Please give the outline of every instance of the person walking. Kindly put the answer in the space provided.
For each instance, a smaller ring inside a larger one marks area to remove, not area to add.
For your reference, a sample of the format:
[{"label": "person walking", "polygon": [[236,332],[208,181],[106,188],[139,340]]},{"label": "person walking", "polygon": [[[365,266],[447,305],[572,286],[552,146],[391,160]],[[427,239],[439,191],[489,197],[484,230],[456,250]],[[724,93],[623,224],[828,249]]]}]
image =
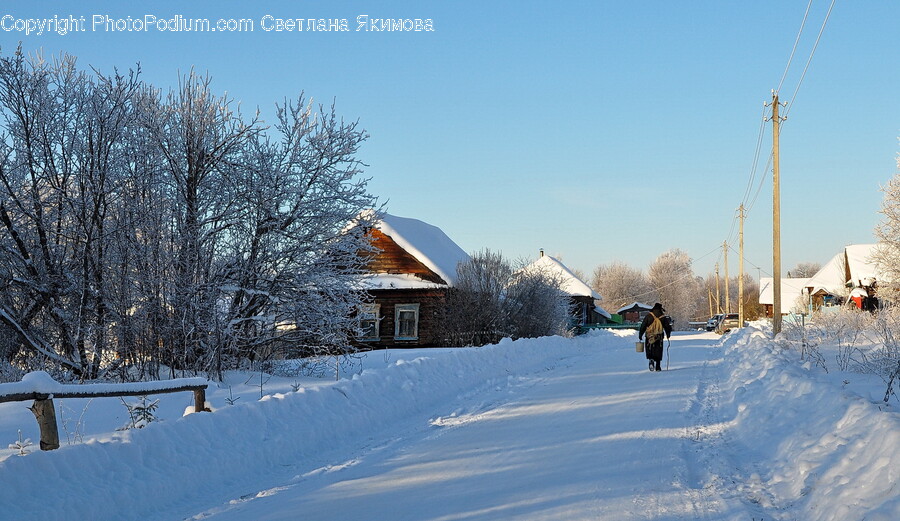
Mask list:
[{"label": "person walking", "polygon": [[663,354],[663,343],[665,338],[669,338],[672,330],[671,319],[665,315],[665,310],[661,303],[656,302],[650,312],[644,318],[639,329],[638,336],[641,341],[646,334],[645,349],[645,353],[646,357],[649,361],[649,371],[661,371],[661,362]]}]

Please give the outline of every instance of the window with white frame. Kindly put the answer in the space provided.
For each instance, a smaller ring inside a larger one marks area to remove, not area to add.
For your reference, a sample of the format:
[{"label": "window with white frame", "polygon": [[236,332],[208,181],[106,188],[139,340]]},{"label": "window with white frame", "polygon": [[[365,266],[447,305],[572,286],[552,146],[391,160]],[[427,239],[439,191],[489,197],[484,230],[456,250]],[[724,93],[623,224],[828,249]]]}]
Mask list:
[{"label": "window with white frame", "polygon": [[380,339],[380,304],[369,303],[362,306],[359,315],[359,340],[370,341],[376,341]]},{"label": "window with white frame", "polygon": [[395,339],[402,340],[414,340],[418,339],[419,304],[397,304],[395,307]]}]

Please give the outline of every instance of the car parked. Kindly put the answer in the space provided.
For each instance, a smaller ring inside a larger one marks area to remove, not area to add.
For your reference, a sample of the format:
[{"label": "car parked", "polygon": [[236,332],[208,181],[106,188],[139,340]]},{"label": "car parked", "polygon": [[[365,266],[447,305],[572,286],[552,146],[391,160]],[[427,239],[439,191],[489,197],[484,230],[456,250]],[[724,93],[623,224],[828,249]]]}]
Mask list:
[{"label": "car parked", "polygon": [[739,315],[736,313],[728,313],[723,316],[716,325],[715,332],[719,334],[724,334],[729,332],[733,329],[741,327],[739,320]]},{"label": "car parked", "polygon": [[717,325],[723,314],[717,314],[709,318],[707,322],[705,327],[706,331],[714,331]]}]

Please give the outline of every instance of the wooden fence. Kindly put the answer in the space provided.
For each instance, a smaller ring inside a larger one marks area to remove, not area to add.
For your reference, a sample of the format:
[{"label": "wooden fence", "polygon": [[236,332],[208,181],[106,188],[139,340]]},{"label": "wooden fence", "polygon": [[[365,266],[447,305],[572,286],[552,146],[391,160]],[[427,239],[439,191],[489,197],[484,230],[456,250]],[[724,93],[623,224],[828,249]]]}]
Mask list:
[{"label": "wooden fence", "polygon": [[60,447],[55,408],[53,402],[53,398],[84,398],[141,396],[191,391],[194,393],[194,411],[209,411],[205,406],[205,394],[208,384],[204,378],[188,378],[165,381],[142,382],[121,384],[94,384],[78,385],[57,383],[45,373],[37,378],[29,378],[33,373],[20,382],[0,384],[0,403],[33,400],[33,405],[29,408],[36,417],[40,430],[40,450],[53,450]]}]

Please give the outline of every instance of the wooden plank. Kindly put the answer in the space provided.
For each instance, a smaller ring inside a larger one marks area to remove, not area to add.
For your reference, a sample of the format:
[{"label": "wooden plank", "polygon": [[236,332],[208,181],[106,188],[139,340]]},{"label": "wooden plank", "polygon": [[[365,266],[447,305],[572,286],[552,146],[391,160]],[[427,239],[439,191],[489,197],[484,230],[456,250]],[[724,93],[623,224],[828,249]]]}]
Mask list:
[{"label": "wooden plank", "polygon": [[[134,390],[91,392],[79,392],[76,390],[66,390],[61,392],[51,393],[20,393],[0,395],[0,403],[8,402],[34,400],[46,400],[52,398],[86,398],[109,397],[137,396],[163,394],[179,392],[202,390],[206,390],[209,385],[188,385],[179,387],[149,390]],[[76,386],[66,386],[69,387],[78,387]]]}]

